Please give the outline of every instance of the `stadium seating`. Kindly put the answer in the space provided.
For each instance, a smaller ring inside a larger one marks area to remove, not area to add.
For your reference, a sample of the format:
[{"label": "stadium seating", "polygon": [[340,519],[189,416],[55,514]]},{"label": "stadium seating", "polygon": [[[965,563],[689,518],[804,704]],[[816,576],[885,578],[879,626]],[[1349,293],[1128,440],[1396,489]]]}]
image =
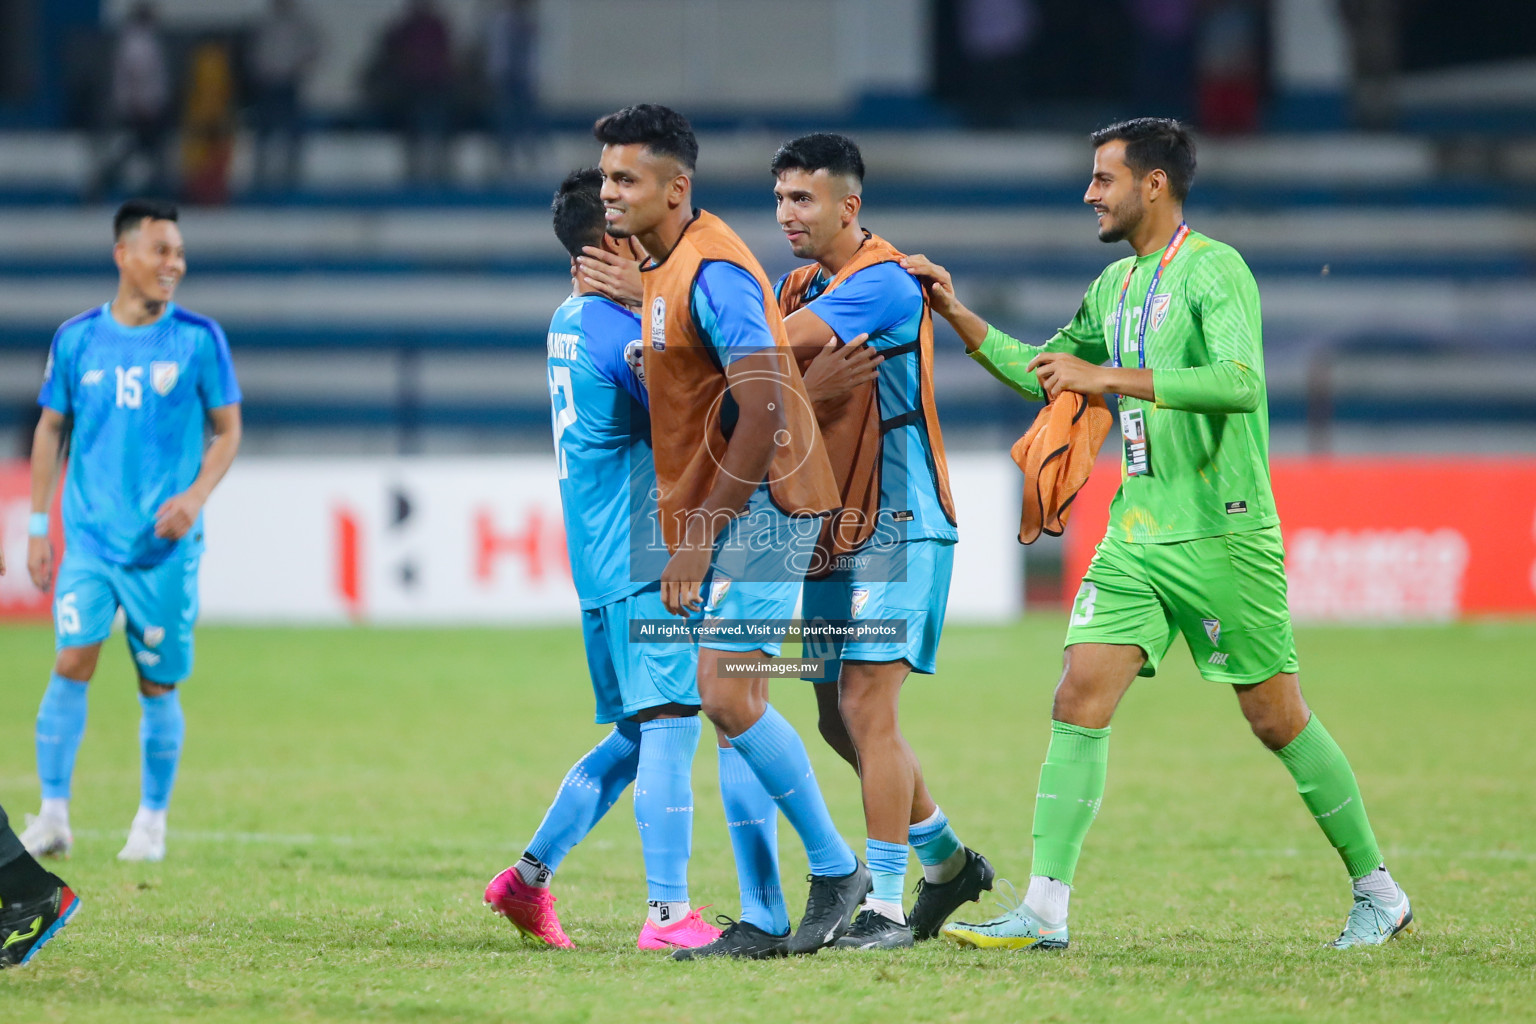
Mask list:
[{"label": "stadium seating", "polygon": [[[247,391],[251,451],[500,450],[546,444],[542,338],[548,316],[569,288],[562,257],[549,238],[545,209],[550,180],[595,156],[583,132],[553,136],[538,168],[513,186],[475,184],[487,156],[482,139],[467,137],[457,147],[460,187],[433,193],[406,189],[395,139],[366,133],[322,134],[310,146],[304,188],[281,201],[247,194],[237,206],[186,211],[190,274],[181,301],[220,319],[229,329]],[[1347,449],[1364,430],[1372,448],[1422,442],[1424,421],[1482,448],[1518,445],[1507,427],[1536,419],[1536,373],[1508,355],[1536,318],[1536,296],[1510,285],[1536,272],[1527,242],[1532,223],[1503,204],[1498,189],[1444,178],[1438,149],[1429,138],[1317,135],[1208,142],[1189,213],[1202,229],[1235,245],[1251,263],[1263,290],[1271,397],[1278,449],[1324,440]],[[909,251],[923,251],[951,267],[978,309],[1016,333],[1041,337],[1071,316],[1085,284],[1116,252],[1095,241],[1087,215],[1078,209],[1086,148],[1076,136],[913,131],[861,133],[870,173],[864,221]],[[0,425],[25,425],[49,334],[62,314],[104,300],[109,285],[108,208],[74,203],[90,161],[84,137],[61,134],[4,137],[0,166]],[[782,132],[748,130],[703,136],[699,200],[732,221],[775,274],[793,265],[773,220],[765,165]],[[977,380],[955,347],[944,343],[936,379],[947,426],[957,443],[987,443],[1018,433],[1030,412]],[[1369,353],[1385,344],[1415,356],[1386,370]],[[1495,395],[1480,384],[1491,362],[1501,366]]]}]

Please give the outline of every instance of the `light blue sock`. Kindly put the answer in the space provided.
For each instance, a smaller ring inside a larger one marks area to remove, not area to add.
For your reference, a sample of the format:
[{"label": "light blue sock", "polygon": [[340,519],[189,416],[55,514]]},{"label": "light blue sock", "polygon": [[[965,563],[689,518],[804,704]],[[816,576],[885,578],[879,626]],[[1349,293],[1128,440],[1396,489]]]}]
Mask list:
[{"label": "light blue sock", "polygon": [[87,721],[88,684],[53,673],[42,700],[36,721],[36,756],[43,799],[69,799],[71,791],[71,782],[77,754]]},{"label": "light blue sock", "polygon": [[873,887],[869,895],[871,899],[879,900],[898,908],[902,906],[903,891],[908,860],[908,847],[904,844],[889,843],[869,838],[866,842],[866,862],[872,876]]},{"label": "light blue sock", "polygon": [[691,850],[693,817],[692,766],[702,726],[696,715],[684,718],[658,719],[641,724],[641,738],[634,794],[634,812],[641,838],[649,901],[687,901],[688,897],[687,871]]},{"label": "light blue sock", "polygon": [[940,864],[961,849],[961,844],[942,809],[936,808],[934,814],[924,821],[910,826],[909,840],[922,864],[928,866]]},{"label": "light blue sock", "polygon": [[142,758],[141,806],[149,810],[166,811],[175,780],[185,734],[185,721],[179,698],[179,691],[173,689],[168,693],[153,697],[140,694],[141,713],[140,734]]},{"label": "light blue sock", "polygon": [[636,776],[640,745],[640,726],[636,723],[621,720],[604,739],[572,766],[525,852],[554,872],[566,855],[602,818]]},{"label": "light blue sock", "polygon": [[789,919],[780,881],[777,851],[777,806],[736,749],[722,746],[719,750],[719,781],[722,801],[737,868],[741,906],[741,920],[775,935],[785,935],[789,930]]},{"label": "light blue sock", "polygon": [[856,869],[857,861],[851,849],[838,833],[830,817],[803,743],[788,721],[770,705],[757,723],[730,740],[794,828],[804,845],[812,875],[844,877]]}]

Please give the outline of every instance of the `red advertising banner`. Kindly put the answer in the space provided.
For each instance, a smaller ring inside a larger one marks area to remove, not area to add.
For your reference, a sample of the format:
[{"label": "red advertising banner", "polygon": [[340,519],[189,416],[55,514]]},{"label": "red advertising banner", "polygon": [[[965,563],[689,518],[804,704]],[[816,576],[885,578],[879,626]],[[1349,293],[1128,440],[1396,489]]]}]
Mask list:
[{"label": "red advertising banner", "polygon": [[[25,460],[0,460],[0,547],[6,558],[6,575],[0,577],[0,619],[15,618],[46,618],[50,615],[51,593],[40,591],[31,584],[27,570],[28,523],[30,512],[30,468]],[[56,496],[52,527],[52,536],[56,565],[63,552],[63,541]]]},{"label": "red advertising banner", "polygon": [[[1286,544],[1291,609],[1298,620],[1444,620],[1466,614],[1536,613],[1536,459],[1438,458],[1424,459],[1354,458],[1276,458],[1272,464],[1273,482]],[[1074,503],[1066,538],[1067,598],[1069,602],[1108,523],[1108,506],[1119,484],[1119,465],[1102,462]]]}]

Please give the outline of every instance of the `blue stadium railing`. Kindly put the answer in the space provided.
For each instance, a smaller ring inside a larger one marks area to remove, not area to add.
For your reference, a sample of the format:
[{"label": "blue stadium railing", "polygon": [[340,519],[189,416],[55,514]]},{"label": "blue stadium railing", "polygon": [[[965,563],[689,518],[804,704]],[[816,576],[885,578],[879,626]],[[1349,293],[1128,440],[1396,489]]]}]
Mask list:
[{"label": "blue stadium railing", "polygon": [[[508,434],[540,434],[548,429],[548,408],[541,400],[526,397],[497,401],[427,398],[423,391],[421,357],[427,353],[454,351],[540,351],[545,343],[542,333],[493,331],[335,330],[330,331],[245,329],[238,331],[238,351],[296,351],[355,354],[362,358],[391,360],[397,385],[387,397],[247,401],[244,411],[247,422],[257,428],[376,429],[391,432],[402,452],[414,450],[423,429],[456,428]],[[1306,427],[1310,450],[1327,452],[1335,425],[1421,427],[1433,425],[1529,427],[1536,423],[1536,396],[1444,394],[1427,373],[1423,393],[1413,396],[1373,394],[1368,387],[1340,387],[1331,369],[1343,358],[1418,360],[1468,352],[1523,358],[1532,344],[1527,338],[1458,339],[1357,336],[1319,341],[1311,350],[1305,392],[1269,394],[1269,410],[1272,423]],[[980,386],[943,394],[943,422],[956,428],[1021,432],[1028,427],[1039,407],[1000,387]],[[0,350],[41,352],[49,332],[0,328]],[[0,407],[0,431],[24,425],[35,414],[29,403]]]}]

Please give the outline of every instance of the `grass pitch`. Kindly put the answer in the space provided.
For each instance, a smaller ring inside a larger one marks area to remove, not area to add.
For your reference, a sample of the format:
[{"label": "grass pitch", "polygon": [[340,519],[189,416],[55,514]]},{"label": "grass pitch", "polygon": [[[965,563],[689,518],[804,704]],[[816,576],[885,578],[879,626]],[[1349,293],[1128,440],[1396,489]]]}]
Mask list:
[{"label": "grass pitch", "polygon": [[[1162,676],[1133,686],[1115,723],[1108,791],[1077,876],[1071,951],[1049,956],[958,951],[937,942],[894,954],[827,953],[788,962],[678,964],[632,947],[643,913],[643,867],[627,799],[567,860],[555,881],[563,919],[580,950],[531,949],[479,902],[484,882],[518,855],[568,765],[598,739],[577,631],[201,630],[197,675],[183,696],[190,728],[163,865],[119,865],[114,859],[138,800],[137,709],[128,660],[115,637],[102,661],[75,784],[76,854],[60,870],[85,899],[76,921],[27,969],[0,973],[0,1017],[7,1021],[327,1020],[548,1021],[1515,1020],[1536,1016],[1536,839],[1533,675],[1536,623],[1405,629],[1305,629],[1300,634],[1305,692],[1353,761],[1391,868],[1412,894],[1421,931],[1384,949],[1340,954],[1320,948],[1341,927],[1348,900],[1344,873],[1277,762],[1248,734],[1227,688],[1199,681],[1185,654],[1173,654]],[[962,836],[1021,886],[1027,880],[1031,809],[1064,622],[1038,615],[1015,627],[947,631],[939,676],[909,682],[903,715],[934,792]],[[52,657],[46,628],[0,628],[0,799],[16,821],[37,805],[31,725]],[[707,739],[697,763],[693,901],[736,913],[735,878]],[[816,739],[810,687],[783,681],[774,699],[807,738],[836,821],[859,849],[863,822],[854,775]],[[806,866],[791,830],[781,823],[784,879],[797,920]]]}]

